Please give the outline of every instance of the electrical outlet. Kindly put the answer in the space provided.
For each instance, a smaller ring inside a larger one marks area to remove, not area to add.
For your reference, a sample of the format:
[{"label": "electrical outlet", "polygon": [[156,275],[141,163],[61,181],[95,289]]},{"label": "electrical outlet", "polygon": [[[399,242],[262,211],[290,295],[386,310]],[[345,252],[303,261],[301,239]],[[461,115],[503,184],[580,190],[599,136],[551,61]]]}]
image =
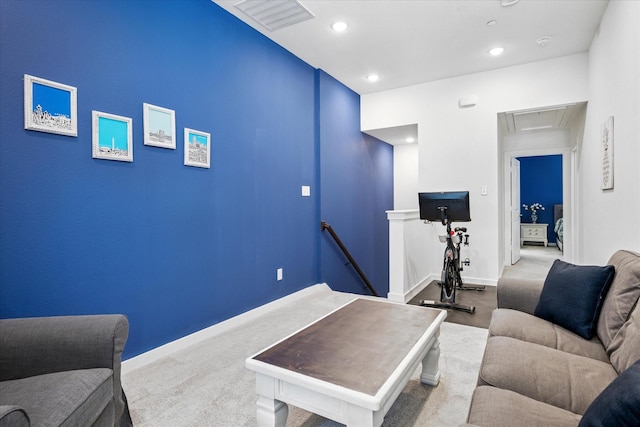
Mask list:
[{"label": "electrical outlet", "polygon": [[311,193],[311,189],[310,186],[302,186],[301,189],[301,193],[303,197],[310,197]]},{"label": "electrical outlet", "polygon": [[283,268],[278,268],[277,271],[277,280],[279,281],[283,280]]}]

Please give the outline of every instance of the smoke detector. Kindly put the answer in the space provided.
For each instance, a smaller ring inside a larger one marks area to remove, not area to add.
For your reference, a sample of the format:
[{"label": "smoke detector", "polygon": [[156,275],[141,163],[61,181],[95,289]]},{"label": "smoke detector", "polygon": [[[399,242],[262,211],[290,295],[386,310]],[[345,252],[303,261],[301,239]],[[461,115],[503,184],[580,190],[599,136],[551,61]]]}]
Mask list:
[{"label": "smoke detector", "polygon": [[544,47],[548,45],[551,42],[552,38],[548,36],[544,36],[546,37],[542,37],[536,40],[536,42],[540,47]]}]

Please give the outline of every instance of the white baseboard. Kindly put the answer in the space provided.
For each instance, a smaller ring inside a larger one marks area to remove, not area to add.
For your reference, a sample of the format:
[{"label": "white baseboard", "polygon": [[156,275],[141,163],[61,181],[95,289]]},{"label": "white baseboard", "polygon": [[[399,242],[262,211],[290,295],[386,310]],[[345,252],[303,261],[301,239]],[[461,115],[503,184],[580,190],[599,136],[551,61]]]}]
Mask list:
[{"label": "white baseboard", "polygon": [[436,280],[436,275],[430,275],[421,280],[408,291],[404,293],[399,293],[389,292],[387,296],[389,301],[397,302],[406,303],[412,299],[428,285],[432,280]]},{"label": "white baseboard", "polygon": [[462,277],[463,283],[473,284],[476,285],[497,286],[497,279],[487,279],[472,277]]},{"label": "white baseboard", "polygon": [[[425,288],[434,280],[440,280],[439,275],[431,274],[417,283],[417,284],[404,294],[389,292],[387,296],[389,301],[406,303],[412,299]],[[462,282],[476,285],[497,286],[497,280],[484,279],[471,277],[464,277]]]},{"label": "white baseboard", "polygon": [[331,291],[330,287],[325,283],[321,283],[306,288],[226,320],[214,325],[168,343],[126,360],[122,362],[122,373],[125,374],[140,368],[156,361],[163,357],[167,356],[190,346],[194,344],[226,332],[233,328],[255,319],[260,316],[278,309],[290,303],[314,293],[326,291]]}]

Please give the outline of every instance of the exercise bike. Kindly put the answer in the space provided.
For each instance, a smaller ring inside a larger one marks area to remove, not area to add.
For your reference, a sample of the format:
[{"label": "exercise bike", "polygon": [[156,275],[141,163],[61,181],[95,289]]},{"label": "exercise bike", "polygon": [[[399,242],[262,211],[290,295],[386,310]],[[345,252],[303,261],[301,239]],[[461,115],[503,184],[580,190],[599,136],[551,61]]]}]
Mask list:
[{"label": "exercise bike", "polygon": [[[465,246],[469,246],[469,234],[466,234],[468,228],[464,227],[455,227],[453,233],[449,231],[450,227],[448,227],[447,233],[452,236],[454,247],[453,251],[450,250],[448,246],[445,250],[445,258],[449,255],[451,255],[453,259],[453,264],[457,266],[455,269],[455,285],[457,290],[463,290],[485,291],[485,285],[465,285],[462,280],[460,273],[464,269],[463,266],[469,266],[471,261],[467,258],[464,260],[461,259],[461,255],[460,246],[462,242]],[[442,242],[447,241],[440,236]]]},{"label": "exercise bike", "polygon": [[442,273],[439,283],[441,290],[440,302],[429,300],[420,300],[420,306],[459,310],[473,314],[476,306],[467,306],[455,302],[456,290],[475,290],[480,291],[484,290],[485,286],[464,286],[460,273],[463,269],[462,265],[470,265],[469,260],[461,261],[460,250],[461,243],[468,247],[469,241],[466,227],[456,227],[452,230],[451,224],[455,221],[471,222],[470,212],[469,191],[458,191],[456,192],[424,192],[419,194],[420,219],[427,221],[440,221],[446,228],[446,235],[439,238],[446,243]]},{"label": "exercise bike", "polygon": [[450,221],[446,219],[442,221],[446,228],[447,233],[445,237],[446,246],[444,254],[444,258],[443,267],[439,284],[441,288],[440,303],[433,300],[421,300],[419,305],[423,306],[457,310],[467,312],[471,314],[475,313],[475,306],[470,306],[459,304],[455,302],[456,290],[464,287],[460,274],[462,270],[462,264],[460,258],[460,244],[468,245],[469,234],[463,234],[467,231],[466,227],[456,227],[452,230]]}]

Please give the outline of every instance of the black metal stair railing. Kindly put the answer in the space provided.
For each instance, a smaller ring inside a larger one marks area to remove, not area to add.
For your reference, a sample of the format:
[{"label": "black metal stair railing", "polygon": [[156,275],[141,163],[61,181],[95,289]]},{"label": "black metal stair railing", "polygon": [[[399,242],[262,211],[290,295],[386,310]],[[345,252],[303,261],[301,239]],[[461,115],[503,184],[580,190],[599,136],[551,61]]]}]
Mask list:
[{"label": "black metal stair railing", "polygon": [[331,226],[331,225],[323,221],[322,220],[321,225],[322,231],[327,230],[333,238],[347,258],[358,274],[364,282],[370,291],[374,296],[378,297],[379,295],[366,276],[357,263],[341,240]]}]

